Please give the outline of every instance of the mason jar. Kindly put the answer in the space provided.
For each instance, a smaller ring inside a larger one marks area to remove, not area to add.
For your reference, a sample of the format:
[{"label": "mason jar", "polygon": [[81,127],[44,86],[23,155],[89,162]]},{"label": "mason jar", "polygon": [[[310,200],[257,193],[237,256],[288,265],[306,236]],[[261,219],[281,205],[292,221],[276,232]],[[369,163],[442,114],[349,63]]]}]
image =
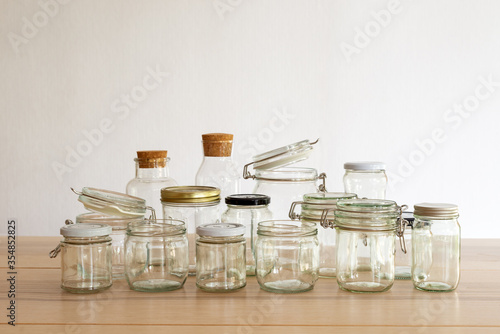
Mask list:
[{"label": "mason jar", "polygon": [[61,288],[72,293],[95,293],[109,288],[112,284],[112,266],[111,262],[112,252],[112,240],[109,236],[113,230],[110,226],[103,224],[73,224],[64,226],[60,229],[60,233],[64,238],[56,248],[51,253],[52,258],[56,257],[59,252],[61,252]]},{"label": "mason jar", "polygon": [[421,203],[414,206],[414,222],[412,232],[412,276],[413,284],[418,290],[436,292],[445,292],[455,290],[459,284],[460,274],[461,243],[460,226],[458,222],[458,206],[453,204],[437,203]]},{"label": "mason jar", "polygon": [[385,171],[386,166],[385,163],[379,162],[348,162],[344,164],[345,173],[343,179],[345,192],[357,194],[358,198],[381,199],[385,199],[388,180]]},{"label": "mason jar", "polygon": [[224,223],[198,226],[196,230],[198,236],[196,242],[196,283],[197,287],[203,290],[211,292],[227,292],[236,290],[242,288],[246,285],[246,265],[245,260],[246,248],[244,235],[246,228],[242,224]]},{"label": "mason jar", "polygon": [[186,229],[183,221],[170,219],[157,219],[155,220],[141,220],[129,223],[127,229],[127,235],[125,243],[125,276],[130,288],[133,290],[145,292],[157,292],[174,290],[182,287],[188,275],[188,241],[186,235]]},{"label": "mason jar", "polygon": [[313,289],[319,274],[319,242],[317,236],[317,228],[315,223],[285,220],[272,220],[258,223],[258,235],[255,249],[257,281],[262,289],[270,292],[283,293],[293,293],[304,292]]},{"label": "mason jar", "polygon": [[100,223],[108,225],[112,227],[112,231],[110,235],[112,242],[112,264],[113,280],[124,279],[124,267],[125,263],[124,246],[127,228],[127,224],[137,219],[136,218],[116,217],[106,215],[96,212],[88,212],[76,216],[76,223],[89,223],[91,224]]},{"label": "mason jar", "polygon": [[340,288],[346,291],[364,293],[370,293],[387,291],[392,287],[395,277],[395,266],[396,236],[401,226],[401,209],[395,202],[386,200],[362,199],[338,200],[334,220],[337,233],[337,281]]},{"label": "mason jar", "polygon": [[205,186],[180,186],[176,187],[169,187],[161,189],[161,195],[163,210],[163,219],[177,219],[185,222],[187,231],[187,235],[189,242],[189,275],[195,276],[196,272],[196,249],[195,245],[196,237],[196,227],[203,225],[220,223],[220,214],[219,210],[220,198],[220,191],[218,188]]},{"label": "mason jar", "polygon": [[225,197],[225,201],[228,208],[222,215],[221,220],[222,223],[233,223],[242,224],[245,228],[244,236],[246,240],[246,276],[255,276],[255,261],[254,254],[257,225],[261,221],[272,219],[272,213],[269,209],[270,197],[262,194],[237,194]]},{"label": "mason jar", "polygon": [[[290,219],[299,219],[304,222],[310,222],[316,224],[318,230],[319,250],[319,278],[334,278],[336,275],[336,235],[335,230],[325,229],[321,225],[324,212],[327,219],[333,219],[337,201],[343,199],[351,199],[356,198],[356,194],[330,192],[324,193],[311,193],[303,195],[303,201],[299,202],[293,202],[289,214]],[[294,213],[296,205],[301,205],[301,214]]]}]

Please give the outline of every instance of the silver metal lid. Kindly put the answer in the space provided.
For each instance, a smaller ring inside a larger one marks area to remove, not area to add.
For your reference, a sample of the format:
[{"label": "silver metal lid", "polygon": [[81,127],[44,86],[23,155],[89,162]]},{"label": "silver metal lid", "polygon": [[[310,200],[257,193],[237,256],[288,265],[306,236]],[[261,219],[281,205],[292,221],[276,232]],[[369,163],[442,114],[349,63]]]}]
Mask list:
[{"label": "silver metal lid", "polygon": [[414,205],[414,216],[416,216],[442,219],[445,218],[456,218],[459,216],[458,211],[458,206],[454,204],[444,203],[420,203]]}]

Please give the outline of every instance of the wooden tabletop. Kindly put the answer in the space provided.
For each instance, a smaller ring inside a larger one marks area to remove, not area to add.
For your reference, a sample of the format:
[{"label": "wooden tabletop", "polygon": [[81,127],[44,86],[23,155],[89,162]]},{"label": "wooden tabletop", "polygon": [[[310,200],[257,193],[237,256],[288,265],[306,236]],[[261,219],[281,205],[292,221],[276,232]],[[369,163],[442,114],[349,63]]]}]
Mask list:
[{"label": "wooden tabletop", "polygon": [[457,290],[449,293],[430,293],[414,290],[410,281],[396,281],[392,289],[386,293],[364,295],[345,292],[339,289],[335,279],[320,279],[313,290],[305,293],[285,295],[266,292],[260,289],[254,277],[250,277],[245,288],[233,293],[207,293],[196,288],[194,278],[189,278],[181,290],[159,293],[143,293],[130,290],[125,281],[115,281],[110,289],[97,294],[87,295],[76,295],[60,290],[60,258],[50,259],[47,254],[60,240],[56,237],[22,237],[17,239],[16,288],[16,327],[7,325],[8,287],[6,237],[1,237],[1,270],[4,274],[0,281],[1,318],[0,333],[156,333],[233,333],[237,334],[264,333],[438,333],[500,333],[500,240],[463,240],[461,281]]}]

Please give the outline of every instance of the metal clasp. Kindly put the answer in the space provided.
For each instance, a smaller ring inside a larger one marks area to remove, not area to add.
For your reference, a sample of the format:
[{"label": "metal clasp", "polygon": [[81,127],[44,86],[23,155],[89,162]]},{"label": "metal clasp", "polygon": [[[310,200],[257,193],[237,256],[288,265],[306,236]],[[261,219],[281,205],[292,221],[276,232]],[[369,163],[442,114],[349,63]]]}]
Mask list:
[{"label": "metal clasp", "polygon": [[401,249],[405,255],[407,252],[406,243],[404,238],[404,234],[406,227],[409,223],[407,220],[402,217],[403,211],[407,209],[408,207],[407,205],[403,205],[398,209],[400,210],[398,219],[397,224],[397,235],[399,239]]},{"label": "metal clasp", "polygon": [[322,180],[322,184],[320,184],[319,188],[318,188],[320,192],[326,193],[327,192],[326,185],[326,180],[327,176],[326,173],[322,172],[317,178]]},{"label": "metal clasp", "polygon": [[301,215],[296,213],[295,214],[295,209],[296,205],[301,204],[299,205],[306,204],[306,203],[302,201],[295,201],[297,202],[292,202],[289,212],[289,218],[293,220],[297,219],[301,219]]},{"label": "metal clasp", "polygon": [[329,209],[324,209],[322,213],[320,224],[323,228],[332,228],[332,229],[336,227],[335,223],[335,219],[331,220],[333,221],[328,220],[328,214],[330,211],[334,211],[336,210],[331,208]]}]

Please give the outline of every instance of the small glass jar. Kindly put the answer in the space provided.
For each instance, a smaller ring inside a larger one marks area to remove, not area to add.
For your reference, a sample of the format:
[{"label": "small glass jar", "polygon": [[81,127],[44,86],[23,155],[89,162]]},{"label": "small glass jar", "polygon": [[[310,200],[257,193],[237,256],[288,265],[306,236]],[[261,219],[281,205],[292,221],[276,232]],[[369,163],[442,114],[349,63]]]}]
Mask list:
[{"label": "small glass jar", "polygon": [[164,219],[177,219],[185,222],[187,231],[187,235],[189,242],[189,275],[194,276],[196,273],[196,250],[195,246],[196,234],[196,227],[203,225],[220,223],[220,214],[219,210],[220,196],[220,190],[214,187],[196,186],[180,186],[174,187],[162,188],[161,193]]},{"label": "small glass jar", "polygon": [[64,226],[59,231],[64,238],[60,243],[58,247],[51,252],[51,257],[56,257],[59,252],[61,252],[61,288],[72,293],[95,293],[109,288],[112,284],[112,265],[111,261],[112,253],[112,241],[109,236],[113,230],[110,226],[103,224],[74,224]]},{"label": "small glass jar", "polygon": [[388,180],[385,171],[386,165],[381,162],[348,162],[344,164],[345,173],[343,179],[345,192],[357,194],[358,198],[379,199],[385,199]]},{"label": "small glass jar", "polygon": [[200,226],[196,229],[198,236],[196,242],[196,283],[197,287],[205,291],[212,292],[228,292],[240,289],[246,286],[246,266],[245,259],[246,249],[244,233],[245,233],[245,226],[238,224],[232,224],[220,223]]},{"label": "small glass jar", "polygon": [[128,182],[126,189],[126,193],[130,195],[142,198],[146,201],[146,205],[153,207],[157,215],[159,216],[162,208],[160,200],[160,192],[162,188],[176,186],[177,182],[169,176],[169,169],[168,164],[171,158],[167,158],[167,151],[137,151],[137,158],[134,159],[135,163],[135,178]]},{"label": "small glass jar", "polygon": [[395,278],[403,280],[411,279],[412,252],[412,230],[414,219],[413,212],[403,212],[402,216],[406,223],[404,231],[404,239],[406,246],[406,254],[397,247],[396,251],[395,264]]},{"label": "small glass jar", "polygon": [[[238,194],[240,191],[241,176],[236,167],[231,157],[233,142],[233,135],[224,133],[211,133],[202,135],[202,139],[204,155],[202,163],[196,175],[195,181],[197,186],[211,186],[220,189],[221,193],[221,199],[233,194]],[[221,204],[221,211],[226,209],[225,204]]]},{"label": "small glass jar", "polygon": [[[292,219],[300,219],[304,222],[310,222],[315,223],[318,229],[319,251],[319,278],[334,278],[336,275],[336,235],[335,230],[326,229],[320,226],[325,213],[327,219],[333,219],[337,201],[343,199],[352,199],[356,198],[356,194],[327,192],[329,193],[312,193],[303,195],[303,202],[293,202],[288,216]],[[294,212],[295,208],[299,203],[301,206],[301,212],[299,215]]]},{"label": "small glass jar", "polygon": [[414,216],[415,218],[412,231],[412,277],[413,283],[416,289],[424,291],[439,292],[446,292],[455,290],[459,284],[460,274],[461,241],[460,230],[460,226],[458,222],[458,209],[457,205],[440,203],[423,203],[414,205]]},{"label": "small glass jar", "polygon": [[273,220],[258,223],[258,235],[255,248],[256,266],[256,274],[259,285],[264,290],[279,293],[293,293],[304,292],[313,289],[319,274],[319,244],[317,236],[317,228],[315,223],[295,221]]},{"label": "small glass jar", "polygon": [[337,232],[337,281],[340,288],[346,291],[362,293],[370,293],[387,291],[392,287],[395,277],[395,244],[398,227],[401,223],[401,209],[395,202],[386,200],[360,199],[338,200],[335,215],[335,224]]},{"label": "small glass jar", "polygon": [[254,254],[255,240],[257,235],[256,231],[258,222],[272,219],[272,213],[269,209],[270,197],[262,194],[237,194],[226,197],[225,199],[228,209],[222,214],[221,221],[223,223],[233,223],[242,224],[246,228],[244,236],[246,239],[246,276],[255,276],[255,261]]},{"label": "small glass jar", "polygon": [[130,288],[133,290],[145,292],[156,292],[176,290],[182,287],[188,275],[188,241],[186,235],[186,229],[183,221],[167,219],[158,219],[156,220],[141,220],[129,223],[127,229],[127,235],[125,243],[125,276]]},{"label": "small glass jar", "polygon": [[112,264],[113,280],[124,279],[124,273],[125,260],[124,249],[124,245],[126,234],[127,224],[137,219],[133,218],[117,217],[109,216],[95,212],[82,213],[76,217],[76,223],[88,223],[93,224],[100,223],[108,225],[112,227],[112,232],[110,236],[112,240]]},{"label": "small glass jar", "polygon": [[[283,167],[306,159],[307,159],[313,150],[313,145],[319,141],[311,142],[308,140],[303,140],[253,157],[252,162],[244,166],[243,175],[245,179],[251,178],[257,180],[253,192],[254,194],[264,194],[272,198],[272,203],[269,208],[273,213],[275,219],[288,219],[288,214],[290,203],[301,200],[303,195],[307,193],[326,192],[325,182],[326,176],[325,172],[319,175],[315,169],[311,168],[289,167]],[[252,175],[248,170],[249,165],[253,165],[255,175]],[[317,180],[322,180],[322,184],[317,187]]]}]

